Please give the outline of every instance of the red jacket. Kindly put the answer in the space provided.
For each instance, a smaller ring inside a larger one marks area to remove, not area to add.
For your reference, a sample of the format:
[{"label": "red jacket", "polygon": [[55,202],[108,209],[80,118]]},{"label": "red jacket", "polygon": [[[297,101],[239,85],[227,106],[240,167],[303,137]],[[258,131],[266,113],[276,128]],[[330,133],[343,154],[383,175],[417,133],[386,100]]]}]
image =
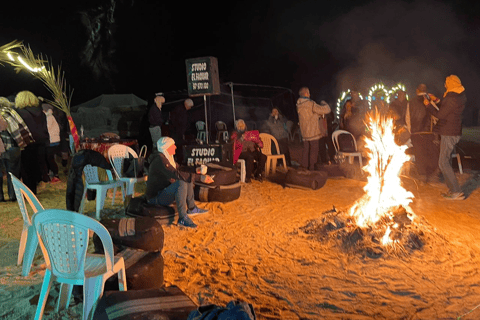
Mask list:
[{"label": "red jacket", "polygon": [[234,146],[234,155],[233,160],[234,164],[238,161],[239,157],[243,150],[244,144],[243,142],[248,141],[254,142],[259,148],[263,148],[263,143],[260,138],[259,135],[259,131],[257,130],[250,130],[252,131],[248,131],[244,132],[239,138],[239,133],[235,130],[231,135],[231,141],[233,142]]}]

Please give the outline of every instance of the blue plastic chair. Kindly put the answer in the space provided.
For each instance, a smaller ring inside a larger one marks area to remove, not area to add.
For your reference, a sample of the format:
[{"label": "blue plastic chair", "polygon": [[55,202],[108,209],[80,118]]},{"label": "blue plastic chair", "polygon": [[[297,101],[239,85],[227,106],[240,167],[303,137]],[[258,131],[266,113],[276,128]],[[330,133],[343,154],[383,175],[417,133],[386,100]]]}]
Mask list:
[{"label": "blue plastic chair", "polygon": [[33,211],[33,214],[44,210],[44,208],[37,198],[30,189],[11,173],[9,171],[19,207],[22,214],[24,223],[21,237],[18,255],[17,265],[21,265],[23,259],[22,272],[22,276],[28,276],[36,251],[38,244],[38,239],[33,225],[28,214],[26,203],[27,200]]},{"label": "blue plastic chair", "polygon": [[[117,180],[124,181],[126,188],[126,196],[134,197],[134,187],[136,183],[142,182],[146,182],[148,178],[147,174],[141,177],[125,177],[122,175],[123,169],[123,165],[124,159],[128,158],[131,156],[134,158],[138,158],[137,153],[131,148],[125,145],[119,144],[111,146],[108,150],[108,156]],[[140,155],[145,157],[147,150],[145,144],[140,151]]]},{"label": "blue plastic chair", "polygon": [[107,181],[100,181],[98,174],[98,167],[89,165],[86,165],[83,170],[84,175],[85,179],[85,186],[83,195],[79,210],[79,213],[83,213],[84,207],[87,200],[86,195],[88,189],[92,190],[96,190],[96,219],[100,221],[100,215],[101,211],[104,206],[106,196],[109,189],[113,189],[112,205],[114,205],[116,189],[117,187],[121,187],[122,193],[122,200],[124,200],[124,182],[122,181],[114,180],[112,174],[110,170],[106,170],[108,179]]},{"label": "blue plastic chair", "polygon": [[[46,270],[34,319],[38,320],[42,319],[45,306],[53,280],[61,283],[59,296],[55,312],[68,308],[74,285],[83,285],[83,319],[89,319],[93,313],[97,302],[102,297],[105,281],[112,276],[118,274],[119,287],[122,292],[127,290],[125,265],[123,257],[114,257],[113,242],[107,229],[99,222],[92,218],[72,211],[55,209],[48,209],[34,214],[32,220],[38,235],[39,243],[46,262]],[[104,250],[104,254],[91,254],[87,253],[89,241],[89,231],[93,231],[101,240]]]}]

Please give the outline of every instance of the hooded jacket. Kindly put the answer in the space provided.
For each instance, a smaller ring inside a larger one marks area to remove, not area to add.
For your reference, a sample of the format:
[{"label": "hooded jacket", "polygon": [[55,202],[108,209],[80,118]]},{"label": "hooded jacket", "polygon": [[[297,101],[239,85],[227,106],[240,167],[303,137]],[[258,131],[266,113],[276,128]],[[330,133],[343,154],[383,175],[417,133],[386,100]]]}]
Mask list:
[{"label": "hooded jacket", "polygon": [[328,104],[319,105],[309,98],[302,97],[297,100],[296,106],[299,118],[300,128],[303,140],[306,141],[310,141],[319,140],[322,136],[319,125],[319,119],[321,115],[328,114],[331,110]]}]

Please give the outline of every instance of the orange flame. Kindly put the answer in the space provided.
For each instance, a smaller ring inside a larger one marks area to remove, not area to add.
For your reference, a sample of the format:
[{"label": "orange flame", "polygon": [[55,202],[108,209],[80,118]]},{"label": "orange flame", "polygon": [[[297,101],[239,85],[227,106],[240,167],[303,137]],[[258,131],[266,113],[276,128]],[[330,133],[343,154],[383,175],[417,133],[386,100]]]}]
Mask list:
[{"label": "orange flame", "polygon": [[[393,209],[403,206],[413,220],[413,213],[409,206],[413,198],[413,194],[402,187],[401,181],[399,176],[404,163],[408,161],[410,157],[404,152],[408,147],[404,145],[400,146],[395,143],[394,134],[394,125],[392,117],[381,114],[377,111],[368,114],[367,126],[371,135],[365,139],[369,159],[368,164],[362,169],[368,173],[367,183],[364,189],[366,191],[365,195],[354,204],[350,211],[351,216],[356,217],[356,224],[360,227],[372,226],[384,217],[391,222],[393,217]],[[388,227],[386,235],[387,239],[383,239],[384,243],[388,243],[388,236],[390,229]]]}]

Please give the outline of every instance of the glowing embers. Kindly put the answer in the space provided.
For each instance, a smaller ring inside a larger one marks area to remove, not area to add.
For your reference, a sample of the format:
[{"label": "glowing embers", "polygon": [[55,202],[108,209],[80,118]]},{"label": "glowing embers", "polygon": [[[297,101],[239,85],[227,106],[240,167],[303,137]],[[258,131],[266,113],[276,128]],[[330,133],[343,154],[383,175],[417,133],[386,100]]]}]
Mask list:
[{"label": "glowing embers", "polygon": [[386,253],[397,255],[404,255],[413,250],[417,250],[423,247],[423,239],[426,233],[430,228],[416,217],[413,224],[414,214],[409,206],[413,198],[413,194],[403,188],[400,175],[404,163],[409,160],[409,156],[405,153],[407,146],[395,144],[393,118],[376,110],[367,114],[368,135],[365,139],[368,160],[368,164],[363,168],[367,175],[367,183],[364,188],[365,193],[350,209],[343,211],[331,210],[323,213],[320,219],[309,221],[306,226],[300,228],[304,233],[312,235],[324,241],[333,241],[341,244],[341,247],[349,252],[353,251],[376,259]]},{"label": "glowing embers", "polygon": [[399,207],[403,207],[410,214],[412,221],[414,215],[409,206],[413,198],[413,194],[402,187],[400,177],[400,173],[405,162],[409,161],[409,157],[405,152],[408,146],[402,145],[400,146],[395,143],[393,118],[381,114],[377,112],[372,112],[367,115],[368,122],[367,124],[370,135],[365,138],[366,146],[369,160],[367,165],[363,168],[367,175],[367,183],[364,189],[366,193],[363,197],[358,200],[350,210],[350,215],[355,218],[356,224],[360,227],[372,226],[384,217],[388,220],[392,220],[394,214],[393,209]]}]

